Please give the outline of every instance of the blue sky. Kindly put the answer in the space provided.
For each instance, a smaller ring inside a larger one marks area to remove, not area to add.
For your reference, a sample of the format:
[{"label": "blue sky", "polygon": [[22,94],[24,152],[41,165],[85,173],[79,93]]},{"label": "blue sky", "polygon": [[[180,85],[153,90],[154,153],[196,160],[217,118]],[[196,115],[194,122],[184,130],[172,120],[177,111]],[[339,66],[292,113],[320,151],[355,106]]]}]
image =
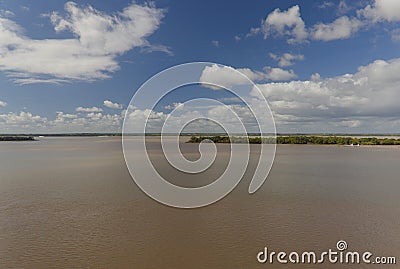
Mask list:
[{"label": "blue sky", "polygon": [[[349,1],[229,1],[161,1],[157,2],[105,1],[44,1],[1,0],[0,8],[0,132],[22,133],[27,132],[99,132],[120,131],[124,112],[132,96],[142,83],[163,69],[179,64],[196,61],[216,62],[242,71],[257,84],[270,103],[279,132],[359,132],[400,133],[400,109],[397,103],[400,93],[396,86],[400,80],[400,3],[392,0]],[[199,90],[222,99],[225,94],[202,87],[192,86],[181,95],[165,99],[163,105],[172,106],[199,95]],[[161,111],[168,114],[168,108]]]}]

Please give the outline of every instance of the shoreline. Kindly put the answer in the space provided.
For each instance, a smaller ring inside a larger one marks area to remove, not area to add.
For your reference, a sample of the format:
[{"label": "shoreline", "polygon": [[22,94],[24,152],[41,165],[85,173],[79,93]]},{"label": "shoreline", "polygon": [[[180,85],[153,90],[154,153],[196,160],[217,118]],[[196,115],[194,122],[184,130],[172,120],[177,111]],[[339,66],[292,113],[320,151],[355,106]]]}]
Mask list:
[{"label": "shoreline", "polygon": [[399,148],[400,150],[400,145],[368,145],[352,146],[348,145],[332,144],[276,144],[277,147],[286,146],[306,146],[304,147],[313,146],[332,147],[338,147],[355,148],[353,149],[362,148],[394,148],[392,149]]},{"label": "shoreline", "polygon": [[29,141],[36,141],[36,139],[32,136],[24,136],[20,135],[22,136],[0,136],[0,142],[12,142]]},{"label": "shoreline", "polygon": [[[271,137],[262,138],[255,136],[249,136],[249,144],[274,144],[280,146],[284,145],[297,146],[337,146],[355,148],[400,148],[400,139],[388,138],[382,138],[375,136],[370,136],[372,137],[365,136],[357,138],[345,136],[277,136],[276,141]],[[0,135],[0,142],[12,142],[35,141],[39,141],[43,138],[49,139],[56,138],[87,138],[91,137],[96,138],[121,138],[123,137],[114,135],[108,136],[95,135],[91,136],[87,135],[64,135],[41,136],[13,135]],[[181,143],[199,143],[204,140],[208,139],[217,144],[227,144],[231,143],[228,136],[194,136],[182,135],[181,138],[187,138]],[[238,144],[243,143],[247,143],[244,136],[236,136],[232,138],[237,140],[232,143]],[[303,138],[320,139],[319,143],[311,143],[306,141],[302,141]],[[337,143],[337,140],[325,141],[328,139],[346,139],[343,141],[350,141],[349,143]],[[372,139],[374,143],[364,143],[361,141],[370,141]],[[159,137],[162,135],[152,135],[148,137]],[[352,141],[357,142],[352,145],[351,141]],[[289,141],[286,139],[295,139]],[[297,139],[301,138],[300,141]]]},{"label": "shoreline", "polygon": [[252,144],[267,144],[288,145],[286,144],[295,145],[333,145],[353,147],[368,146],[400,146],[400,139],[388,138],[366,137],[358,138],[339,136],[307,136],[303,135],[299,136],[277,136],[276,138],[272,137],[246,137],[228,136],[192,136],[186,143],[199,143],[207,140],[216,143],[234,143],[241,144],[239,143]]}]

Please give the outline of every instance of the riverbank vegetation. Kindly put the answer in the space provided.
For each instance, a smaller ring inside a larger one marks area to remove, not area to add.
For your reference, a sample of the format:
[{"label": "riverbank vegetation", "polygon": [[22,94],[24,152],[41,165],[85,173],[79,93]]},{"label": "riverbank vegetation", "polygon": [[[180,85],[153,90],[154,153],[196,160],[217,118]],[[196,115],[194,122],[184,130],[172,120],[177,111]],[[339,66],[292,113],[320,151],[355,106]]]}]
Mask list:
[{"label": "riverbank vegetation", "polygon": [[[273,138],[249,137],[248,142],[251,144],[259,144],[263,143],[270,144],[276,142],[276,144],[310,144],[333,145],[400,145],[400,139],[390,138],[364,137],[358,138],[347,136],[311,136],[303,135],[299,136],[293,135],[295,136],[277,136],[276,140]],[[199,143],[204,140],[209,140],[215,143],[236,143],[247,143],[247,138],[245,137],[235,137],[221,136],[192,136],[188,142],[191,143]]]},{"label": "riverbank vegetation", "polygon": [[0,136],[0,141],[35,141],[34,137],[32,136]]}]

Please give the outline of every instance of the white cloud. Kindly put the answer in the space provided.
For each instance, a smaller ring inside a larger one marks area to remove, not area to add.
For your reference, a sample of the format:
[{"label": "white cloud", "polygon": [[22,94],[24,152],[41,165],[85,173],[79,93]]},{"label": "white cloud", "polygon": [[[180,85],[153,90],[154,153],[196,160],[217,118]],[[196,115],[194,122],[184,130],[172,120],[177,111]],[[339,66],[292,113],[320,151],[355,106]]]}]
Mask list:
[{"label": "white cloud", "polygon": [[32,39],[23,34],[24,30],[12,20],[5,18],[0,18],[0,55],[2,59],[0,63],[0,70],[4,71],[15,81],[21,84],[42,82],[47,81],[51,82],[80,81],[91,81],[110,77],[111,73],[119,69],[119,65],[116,59],[119,56],[136,47],[150,46],[146,38],[157,30],[164,15],[164,10],[156,8],[151,4],[145,5],[131,4],[122,11],[111,15],[101,12],[90,6],[80,7],[73,2],[67,2],[65,6],[66,16],[61,16],[58,12],[53,12],[49,16],[57,32],[68,31],[74,34],[74,38],[66,39]]},{"label": "white cloud", "polygon": [[5,10],[1,9],[0,12],[0,16],[3,17],[10,18],[15,16],[15,15],[12,11],[8,10]]},{"label": "white cloud", "polygon": [[[248,68],[237,68],[236,70],[248,77],[238,76],[234,68],[225,66],[221,67],[215,64],[210,66],[205,67],[201,74],[200,81],[203,82],[213,83],[218,85],[222,85],[228,87],[235,85],[250,85],[249,79],[254,82],[257,82],[270,80],[275,81],[288,80],[297,77],[293,70],[286,70],[279,68],[264,67],[262,72],[260,71],[255,71]],[[211,86],[207,86],[211,88],[216,88]]]},{"label": "white cloud", "polygon": [[[213,83],[219,85],[223,85],[227,87],[230,87],[234,85],[245,85],[250,83],[244,76],[238,76],[233,68],[225,66],[221,67],[215,64],[205,67],[201,74],[200,81],[203,82]],[[249,69],[243,69],[240,71],[246,71],[244,72],[250,79],[254,79],[258,80],[262,79],[263,75],[261,72],[257,73]],[[207,87],[213,88],[211,85]]]},{"label": "white cloud", "polygon": [[354,33],[358,31],[362,24],[362,22],[355,18],[350,18],[346,16],[342,16],[337,19],[333,22],[328,24],[320,23],[314,25],[312,32],[313,39],[327,41],[341,39],[346,39],[350,37]]},{"label": "white cloud", "polygon": [[358,14],[367,18],[373,21],[374,22],[384,21],[395,22],[400,21],[400,1],[396,0],[375,0],[373,4],[372,5],[368,5],[363,9],[358,11]]},{"label": "white cloud", "polygon": [[57,112],[57,116],[61,118],[68,119],[73,119],[77,118],[77,115],[75,114],[68,114],[68,113],[66,114],[62,112]]},{"label": "white cloud", "polygon": [[[318,40],[322,40],[326,41],[349,38],[354,33],[358,31],[362,25],[362,22],[356,18],[350,18],[346,16],[339,17],[334,21],[330,23],[318,23],[308,29],[307,29],[303,20],[300,14],[300,9],[298,5],[295,5],[285,11],[281,11],[280,9],[276,9],[268,15],[266,19],[262,21],[261,29],[265,38],[275,35],[288,38],[287,41],[289,44],[305,42],[310,38]],[[345,1],[341,1],[338,6],[339,11],[343,13],[349,9]],[[280,66],[286,66],[291,65],[291,60],[287,60],[283,59]],[[331,6],[331,2],[324,2],[320,8],[326,8]],[[250,32],[248,35],[254,35],[258,32],[252,31],[255,33]]]},{"label": "white cloud", "polygon": [[168,114],[164,114],[163,112],[156,112],[149,109],[142,109],[144,110],[137,109],[129,110],[127,115],[125,121],[129,123],[130,128],[129,128],[128,132],[137,133],[141,133],[144,131],[137,127],[142,125],[141,123],[146,121],[146,131],[151,133],[152,132],[160,132],[163,123],[167,117]]},{"label": "white cloud", "polygon": [[285,67],[294,65],[294,61],[297,60],[304,60],[304,55],[300,54],[296,55],[295,54],[285,53],[281,55],[270,53],[269,56],[273,59],[277,61],[278,61],[278,65],[281,67]]},{"label": "white cloud", "polygon": [[277,34],[281,36],[289,36],[288,43],[299,43],[304,42],[307,38],[308,34],[305,27],[305,24],[301,17],[300,13],[300,9],[297,4],[286,11],[281,11],[280,9],[276,9],[268,15],[266,19],[262,21],[261,29],[264,35],[264,38],[268,38],[270,35]]},{"label": "white cloud", "polygon": [[[264,72],[258,71],[254,71],[248,68],[238,68],[236,70],[242,73],[247,76],[250,80],[255,81],[261,81],[266,79],[266,75]],[[216,70],[216,75],[219,71],[220,70]]]},{"label": "white cloud", "polygon": [[149,44],[144,46],[143,46],[140,51],[144,53],[161,52],[165,53],[170,56],[173,56],[174,54],[171,49],[171,48],[164,45],[157,45]]},{"label": "white cloud", "polygon": [[344,120],[339,122],[339,125],[346,127],[354,128],[356,127],[360,127],[362,124],[363,123],[359,120]]},{"label": "white cloud", "polygon": [[109,108],[114,109],[122,109],[123,107],[123,105],[122,104],[114,103],[109,100],[105,100],[103,103],[103,105]]},{"label": "white cloud", "polygon": [[17,129],[21,127],[21,128],[25,127],[27,128],[39,126],[44,126],[47,122],[47,118],[39,116],[35,116],[31,113],[22,111],[18,114],[16,113],[0,114],[0,125],[2,128],[2,130],[7,131],[8,128],[17,128],[12,130],[19,130]]},{"label": "white cloud", "polygon": [[[297,126],[296,128],[311,128],[305,131],[337,130],[342,127],[361,128],[366,131],[393,132],[399,127],[400,111],[398,104],[400,93],[397,86],[400,82],[400,58],[388,61],[378,60],[366,66],[361,66],[357,73],[324,79],[319,76],[311,81],[294,81],[283,83],[274,83],[258,84],[258,86],[269,101],[275,114],[278,126],[290,128]],[[387,129],[384,129],[386,123]]]},{"label": "white cloud", "polygon": [[[323,78],[315,73],[312,80],[268,83],[263,82],[256,84],[268,100],[276,120],[278,131],[283,132],[378,132],[383,133],[398,132],[400,125],[400,109],[398,102],[400,95],[398,88],[400,81],[400,57],[389,61],[378,60],[359,68],[357,72],[330,78]],[[4,132],[63,132],[67,130],[73,132],[115,132],[120,131],[124,113],[112,114],[105,114],[98,111],[90,111],[86,114],[58,112],[54,120],[27,112],[0,114],[0,129]],[[178,125],[193,115],[220,119],[229,124],[232,120],[227,112],[227,107],[192,107],[175,103],[170,108],[181,107],[173,119]],[[159,131],[161,124],[167,118],[168,114],[135,107],[131,105],[127,120],[134,122],[143,120],[150,116],[150,130]],[[216,79],[222,79],[218,74],[223,74],[223,79],[229,82],[243,84],[245,80],[230,81],[235,77],[230,76],[233,69],[229,68],[223,69],[218,66],[209,66],[207,71],[201,74]],[[266,107],[264,101],[259,99],[254,89],[250,92],[245,86],[249,96],[245,96],[246,102],[251,103],[256,114]],[[249,127],[253,124],[251,113],[240,104],[230,105]],[[264,79],[267,72],[255,72],[250,69],[242,68],[251,75],[256,78]],[[196,125],[193,130],[201,130],[205,123],[201,122]]]},{"label": "white cloud", "polygon": [[23,112],[16,113],[0,114],[0,127],[3,133],[54,133],[77,132],[121,132],[122,116],[117,114],[111,114],[93,113],[93,115],[87,116],[88,114],[81,116],[74,114],[70,114],[62,112],[57,112],[55,119],[51,120],[46,117],[35,115],[30,112]]},{"label": "white cloud", "polygon": [[321,77],[319,73],[315,73],[313,74],[312,74],[310,78],[312,82],[313,81],[318,81],[322,78]]},{"label": "white cloud", "polygon": [[280,68],[276,68],[266,67],[264,69],[267,80],[268,79],[272,81],[284,81],[296,78],[297,76],[294,72],[293,70],[285,70]]},{"label": "white cloud", "polygon": [[0,107],[4,107],[8,105],[6,102],[0,100]]},{"label": "white cloud", "polygon": [[[149,119],[146,123],[147,132],[160,132],[165,120],[168,118],[168,123],[164,127],[164,131],[173,133],[178,131],[185,125],[184,132],[223,132],[224,130],[212,121],[216,121],[222,124],[227,130],[240,130],[241,123],[237,121],[230,110],[234,111],[242,121],[244,125],[255,131],[254,127],[255,123],[252,113],[249,109],[240,105],[221,105],[200,103],[190,104],[186,103],[182,108],[172,114],[167,114],[160,112],[155,112],[148,109],[143,110],[135,109],[128,112],[125,124],[126,131],[134,133],[140,133],[144,130],[139,129],[142,124],[140,124],[149,117]],[[189,121],[191,124],[186,125]]]},{"label": "white cloud", "polygon": [[170,110],[178,109],[179,110],[183,109],[184,105],[183,103],[178,102],[174,102],[172,105],[168,105],[164,107],[165,109]]},{"label": "white cloud", "polygon": [[400,41],[400,29],[396,29],[391,32],[391,36],[392,40],[398,42],[396,41]]},{"label": "white cloud", "polygon": [[[314,75],[314,80],[284,82],[258,83],[257,86],[268,100],[274,115],[279,132],[378,132],[383,133],[398,132],[400,125],[400,107],[397,102],[400,98],[400,92],[398,88],[400,81],[400,57],[389,61],[378,60],[359,68],[357,72],[330,78],[322,78],[318,75]],[[121,130],[123,114],[104,114],[100,112],[94,111],[86,114],[81,113],[73,114],[58,112],[54,120],[27,112],[0,114],[0,129],[4,132],[63,132],[67,130],[71,132],[117,132]],[[176,103],[169,108],[181,107],[173,117],[176,126],[169,126],[176,131],[179,124],[193,116],[218,119],[229,124],[234,124],[227,110],[228,107],[233,109],[247,126],[252,126],[254,121],[249,110],[239,104],[224,106],[205,107],[184,105]],[[127,118],[134,128],[136,122],[140,122],[151,116],[147,131],[159,131],[168,114],[147,109],[141,109],[131,106]],[[264,100],[260,99],[254,88],[251,92],[246,88],[248,96],[244,96],[245,100],[252,105],[253,111],[259,115],[265,108]],[[230,75],[232,68],[225,69],[209,66],[215,73],[207,73],[202,75],[212,76],[216,79],[222,79],[217,74],[224,74],[223,78],[232,83]],[[203,122],[198,122],[189,130],[214,130],[210,126]],[[260,76],[256,72],[244,68],[248,72],[254,72],[253,76]],[[234,83],[245,83],[241,79]]]},{"label": "white cloud", "polygon": [[103,116],[103,114],[101,113],[88,113],[87,115],[86,113],[86,118],[89,118],[93,120],[98,120],[102,118]]},{"label": "white cloud", "polygon": [[220,44],[218,40],[212,40],[211,43],[213,46],[218,47],[220,46]]},{"label": "white cloud", "polygon": [[59,115],[56,120],[50,121],[47,124],[47,128],[46,132],[65,132],[66,129],[70,132],[120,132],[122,122],[122,118],[119,114],[115,114],[90,113],[83,116],[78,116],[74,117],[73,115],[65,117],[64,114],[60,122]]},{"label": "white cloud", "polygon": [[[375,0],[372,4],[368,5],[364,8],[357,10],[357,16],[342,16],[336,19],[332,22],[325,23],[321,22],[315,24],[307,28],[300,14],[300,9],[298,5],[293,6],[288,9],[283,11],[276,9],[272,12],[268,14],[264,21],[263,19],[260,27],[253,27],[246,36],[254,36],[261,32],[263,33],[265,39],[272,37],[282,37],[286,38],[288,43],[291,44],[306,42],[310,39],[328,41],[349,38],[361,29],[366,28],[370,23],[385,22],[400,22],[400,1],[396,0]],[[344,0],[341,0],[337,5],[337,14],[341,15],[347,13],[356,7],[349,6]],[[333,2],[326,1],[317,7],[322,8],[328,8],[334,6]],[[392,39],[396,41],[396,35],[394,34]],[[356,5],[361,5],[361,2]]]},{"label": "white cloud", "polygon": [[55,120],[53,121],[56,123],[64,123],[64,122],[72,119],[76,119],[78,116],[75,114],[70,114],[66,113],[66,114],[63,112],[56,112],[57,116]]},{"label": "white cloud", "polygon": [[329,8],[334,6],[334,3],[330,1],[324,1],[322,4],[318,5],[318,8],[323,9]]},{"label": "white cloud", "polygon": [[22,5],[21,4],[20,9],[26,12],[30,11],[30,8],[28,6],[24,6]]},{"label": "white cloud", "polygon": [[92,107],[78,107],[74,110],[77,112],[83,112],[87,113],[94,112],[99,112],[103,111],[102,109],[94,106]]},{"label": "white cloud", "polygon": [[252,27],[249,32],[249,33],[246,34],[246,37],[249,37],[257,35],[260,31],[262,29],[259,27]]},{"label": "white cloud", "polygon": [[341,15],[346,13],[350,11],[351,9],[352,8],[348,5],[347,5],[346,1],[342,0],[339,2],[338,9],[338,14]]},{"label": "white cloud", "polygon": [[[400,10],[400,1],[396,0],[374,0],[373,3],[368,5],[361,9],[357,10],[357,17],[352,17],[344,16],[337,18],[334,22],[325,24],[323,23],[318,23],[311,28],[311,34],[314,39],[326,41],[340,39],[345,39],[350,37],[362,28],[372,23],[385,22],[400,22],[400,13],[397,11]],[[343,14],[354,8],[347,4],[345,0],[340,0],[338,7],[338,14]],[[396,36],[394,31],[392,34],[392,39],[396,42]]]}]

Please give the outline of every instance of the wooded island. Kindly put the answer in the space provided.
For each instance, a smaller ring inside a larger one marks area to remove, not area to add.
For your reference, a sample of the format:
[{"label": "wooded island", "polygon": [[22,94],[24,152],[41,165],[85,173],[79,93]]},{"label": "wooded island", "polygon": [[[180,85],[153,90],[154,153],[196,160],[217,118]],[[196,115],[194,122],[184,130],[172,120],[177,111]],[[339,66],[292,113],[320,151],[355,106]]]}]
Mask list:
[{"label": "wooded island", "polygon": [[[400,139],[390,138],[365,137],[357,138],[349,136],[319,136],[297,135],[290,136],[277,136],[276,139],[269,137],[262,138],[260,137],[248,137],[248,143],[253,144],[262,144],[260,143],[271,144],[275,143],[278,144],[311,144],[334,145],[400,145]],[[235,137],[223,136],[192,136],[188,142],[191,143],[199,143],[204,140],[209,140],[215,143],[247,143],[247,138],[239,136]]]},{"label": "wooded island", "polygon": [[0,136],[0,141],[35,141],[34,137],[32,136]]}]

